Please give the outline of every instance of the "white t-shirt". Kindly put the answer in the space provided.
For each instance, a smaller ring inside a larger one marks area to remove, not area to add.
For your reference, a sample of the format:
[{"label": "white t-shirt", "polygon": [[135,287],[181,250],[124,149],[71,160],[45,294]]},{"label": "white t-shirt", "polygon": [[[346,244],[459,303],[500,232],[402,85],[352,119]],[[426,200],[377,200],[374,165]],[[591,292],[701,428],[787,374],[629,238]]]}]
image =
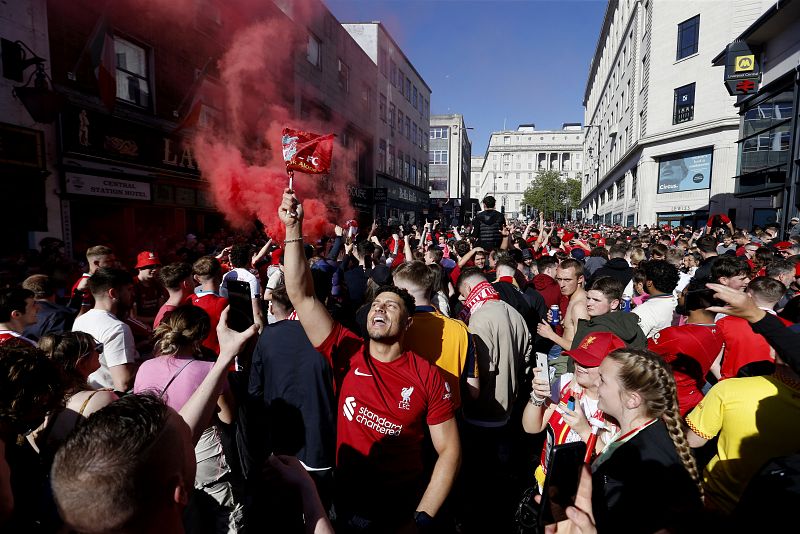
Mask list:
[{"label": "white t-shirt", "polygon": [[120,365],[134,363],[139,357],[132,332],[128,326],[106,310],[92,309],[75,319],[72,330],[84,332],[90,335],[103,344],[103,351],[99,358],[100,368],[88,376],[88,383],[95,388],[113,388],[115,384],[108,368]]},{"label": "white t-shirt", "polygon": [[649,338],[662,329],[672,325],[674,311],[677,304],[677,299],[671,294],[652,297],[631,311],[639,317],[639,325],[644,333]]},{"label": "white t-shirt", "polygon": [[252,273],[246,269],[242,268],[235,268],[224,275],[220,290],[220,297],[228,298],[227,282],[230,280],[245,282],[250,284],[251,297],[254,299],[260,297],[261,293],[258,278]]}]

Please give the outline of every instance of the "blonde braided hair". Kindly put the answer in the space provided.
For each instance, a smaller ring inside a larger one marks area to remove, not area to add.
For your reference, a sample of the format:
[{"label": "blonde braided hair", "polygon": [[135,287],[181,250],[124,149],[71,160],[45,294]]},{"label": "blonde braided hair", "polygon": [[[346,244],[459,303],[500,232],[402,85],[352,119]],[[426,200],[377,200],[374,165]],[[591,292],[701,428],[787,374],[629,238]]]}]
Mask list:
[{"label": "blonde braided hair", "polygon": [[702,496],[702,485],[700,473],[689,445],[683,420],[680,414],[675,381],[671,369],[658,355],[648,350],[627,348],[613,351],[607,357],[620,364],[619,381],[626,390],[636,392],[643,398],[648,416],[660,418],[665,424],[681,461],[698,487]]}]

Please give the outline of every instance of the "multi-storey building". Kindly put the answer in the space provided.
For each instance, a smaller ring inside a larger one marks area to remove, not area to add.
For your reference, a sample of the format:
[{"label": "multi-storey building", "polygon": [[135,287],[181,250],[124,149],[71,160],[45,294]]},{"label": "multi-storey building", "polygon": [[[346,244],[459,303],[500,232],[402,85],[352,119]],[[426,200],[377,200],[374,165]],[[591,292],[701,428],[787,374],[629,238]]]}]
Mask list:
[{"label": "multi-storey building", "polygon": [[739,200],[733,197],[739,121],[733,108],[734,98],[728,95],[715,70],[709,68],[712,58],[735,36],[757,18],[768,2],[760,0],[740,0],[679,3],[656,0],[609,0],[585,88],[584,103],[586,165],[582,174],[582,205],[587,215],[605,223],[638,224],[702,225],[710,214],[726,213],[740,226],[750,226],[754,209],[769,206],[768,199]]},{"label": "multi-storey building", "polygon": [[558,171],[563,179],[579,177],[583,170],[583,147],[584,131],[580,123],[564,123],[560,130],[537,130],[534,124],[520,125],[517,130],[509,130],[492,133],[483,163],[479,180],[478,199],[490,194],[496,198],[496,208],[506,213],[507,217],[514,218],[526,215],[521,207],[524,191],[530,186],[537,172],[548,170]]},{"label": "multi-storey building", "polygon": [[50,74],[51,67],[46,4],[46,0],[21,0],[0,5],[0,36],[2,40],[3,76],[0,76],[0,177],[0,196],[6,200],[0,212],[0,227],[3,233],[3,243],[6,252],[37,247],[40,239],[47,236],[61,237],[60,205],[58,197],[50,192],[58,189],[58,173],[55,165],[56,145],[56,129],[52,116],[46,124],[43,118],[34,119],[23,104],[35,104],[36,97],[23,100],[23,96],[16,88],[27,85],[32,88],[35,83],[37,66],[33,62],[26,67],[19,63],[16,70],[6,61],[15,57],[21,60],[42,59],[40,75]]},{"label": "multi-storey building", "polygon": [[[250,3],[244,13],[235,5],[216,0],[196,0],[143,12],[135,0],[99,3],[89,0],[66,3],[53,0],[25,0],[0,8],[0,36],[11,42],[4,44],[4,60],[19,39],[28,47],[25,58],[34,54],[44,59],[43,72],[51,75],[53,88],[64,98],[53,125],[37,124],[18,99],[0,98],[0,110],[7,125],[0,124],[0,165],[4,176],[15,176],[0,185],[7,198],[23,199],[3,212],[4,226],[12,231],[6,242],[16,248],[34,246],[45,234],[64,239],[69,253],[79,257],[88,245],[107,243],[126,261],[142,247],[158,250],[159,242],[188,233],[210,233],[224,225],[223,217],[214,206],[190,140],[195,128],[225,121],[225,106],[221,96],[219,62],[239,33],[253,28],[255,22],[290,28],[297,41],[281,43],[287,55],[265,61],[266,67],[257,73],[263,83],[278,87],[261,116],[278,107],[289,126],[294,122],[337,134],[337,140],[346,149],[335,152],[334,165],[346,166],[348,175],[356,178],[349,199],[363,218],[372,217],[371,188],[375,183],[376,124],[378,120],[377,66],[319,0],[311,11],[286,2]],[[10,98],[11,88],[23,82],[0,77],[0,86]],[[102,68],[111,72],[111,84],[97,83]],[[427,140],[427,123],[414,138]],[[2,150],[18,146],[9,157]],[[23,73],[26,79],[36,68],[31,67]]]},{"label": "multi-storey building", "polygon": [[343,27],[366,53],[378,69],[374,79],[378,118],[374,141],[375,148],[376,192],[386,190],[385,203],[376,203],[377,215],[394,218],[399,222],[419,222],[428,211],[429,196],[428,173],[428,139],[431,89],[385,28],[380,22],[363,23],[342,23]]},{"label": "multi-storey building", "polygon": [[469,210],[471,158],[471,143],[468,136],[468,131],[462,115],[457,114],[449,115],[433,115],[430,119],[429,162],[430,173],[429,178],[432,215],[443,218],[444,223],[463,222],[464,212]]},{"label": "multi-storey building", "polygon": [[[756,65],[762,76],[751,94],[738,100],[736,106],[741,118],[739,137],[739,162],[735,196],[746,198],[769,196],[772,200],[772,207],[754,209],[753,224],[763,225],[777,221],[784,229],[800,207],[798,188],[800,184],[800,121],[798,115],[800,96],[800,79],[797,68],[800,63],[800,1],[775,2],[730,44],[731,50],[723,50],[715,59],[715,65],[724,66],[731,58],[735,64],[740,54],[753,53],[758,59]],[[749,52],[738,52],[743,44],[749,48]],[[720,81],[725,69],[717,70]]]}]

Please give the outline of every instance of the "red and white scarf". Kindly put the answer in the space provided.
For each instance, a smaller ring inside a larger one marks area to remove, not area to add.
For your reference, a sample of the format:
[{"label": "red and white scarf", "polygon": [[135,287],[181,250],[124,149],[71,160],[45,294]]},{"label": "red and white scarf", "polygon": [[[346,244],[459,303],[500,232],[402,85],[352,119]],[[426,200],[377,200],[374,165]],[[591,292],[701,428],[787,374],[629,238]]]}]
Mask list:
[{"label": "red and white scarf", "polygon": [[478,310],[485,302],[495,300],[500,300],[499,294],[490,283],[483,281],[473,287],[465,301],[458,318],[468,324],[470,316]]}]

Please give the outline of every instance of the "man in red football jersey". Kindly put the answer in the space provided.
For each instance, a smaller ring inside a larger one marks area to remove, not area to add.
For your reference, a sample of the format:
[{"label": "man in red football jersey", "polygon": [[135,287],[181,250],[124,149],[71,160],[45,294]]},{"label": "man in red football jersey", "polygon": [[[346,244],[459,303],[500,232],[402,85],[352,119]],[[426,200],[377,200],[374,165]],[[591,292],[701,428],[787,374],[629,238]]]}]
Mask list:
[{"label": "man in red football jersey", "polygon": [[706,382],[706,376],[721,353],[723,345],[722,336],[714,322],[714,314],[705,309],[717,303],[713,297],[713,291],[695,283],[691,283],[684,288],[679,297],[676,313],[687,316],[687,323],[681,326],[670,326],[659,331],[648,340],[648,348],[659,355],[671,366],[676,384],[680,412],[683,417],[703,399],[702,389]]},{"label": "man in red football jersey", "polygon": [[[413,527],[414,520],[420,528],[432,524],[452,486],[459,466],[461,451],[450,395],[437,367],[415,353],[404,350],[403,341],[415,308],[414,299],[406,291],[393,286],[385,286],[378,289],[367,315],[367,341],[334,321],[323,304],[315,296],[311,273],[304,256],[302,232],[303,206],[288,188],[284,193],[278,216],[286,227],[284,270],[287,291],[309,340],[328,359],[342,378],[339,393],[340,408],[337,425],[336,484],[337,533],[366,528],[375,532],[395,532]],[[426,425],[438,456],[430,480],[425,480],[422,448]]]},{"label": "man in red football jersey", "polygon": [[133,313],[134,317],[152,329],[156,313],[168,298],[168,293],[159,280],[159,276],[162,265],[160,260],[154,252],[148,251],[138,253],[136,267],[138,273],[134,280],[134,306]]},{"label": "man in red football jersey", "polygon": [[218,295],[223,273],[221,265],[213,256],[204,256],[197,260],[192,267],[193,278],[200,285],[191,297],[191,303],[205,310],[209,315],[211,322],[211,328],[207,337],[203,340],[202,345],[211,350],[218,355],[220,350],[216,329],[223,311],[228,303],[228,299]]},{"label": "man in red football jersey", "polygon": [[108,247],[99,245],[87,248],[86,256],[89,270],[88,273],[83,273],[73,286],[71,292],[71,307],[78,309],[78,315],[82,315],[94,307],[95,302],[90,290],[88,288],[88,281],[90,276],[99,268],[111,268],[116,266],[117,261],[113,251]]}]

